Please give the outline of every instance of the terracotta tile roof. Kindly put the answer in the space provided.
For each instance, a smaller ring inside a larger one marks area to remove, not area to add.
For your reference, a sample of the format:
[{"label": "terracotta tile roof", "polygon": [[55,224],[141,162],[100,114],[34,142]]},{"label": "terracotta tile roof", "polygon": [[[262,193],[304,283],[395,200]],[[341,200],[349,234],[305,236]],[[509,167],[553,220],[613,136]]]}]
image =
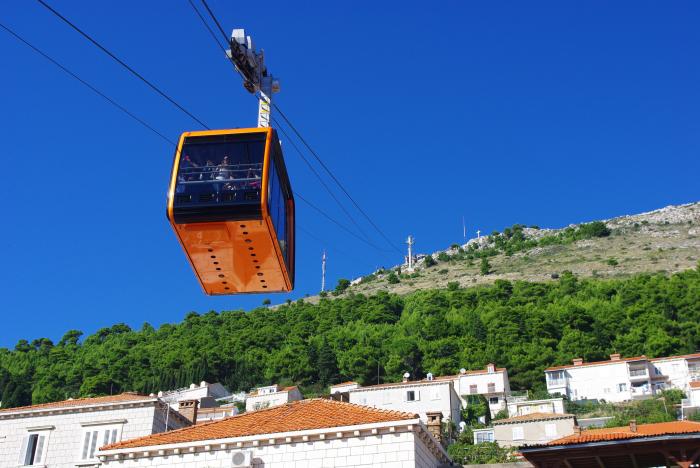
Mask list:
[{"label": "terracotta tile roof", "polygon": [[55,402],[20,407],[0,409],[0,414],[8,412],[26,411],[30,411],[46,409],[56,409],[72,407],[85,406],[126,402],[148,400],[155,400],[155,397],[148,396],[130,392],[126,392],[120,394],[108,396],[87,398],[73,399]]},{"label": "terracotta tile roof", "polygon": [[188,442],[220,439],[337,427],[406,420],[419,418],[416,414],[374,408],[326,399],[308,399],[234,416],[221,420],[117,443],[102,447],[101,450],[108,450],[152,446]]},{"label": "terracotta tile roof", "polygon": [[629,426],[611,428],[593,429],[559,439],[552,441],[546,445],[568,445],[595,442],[619,440],[649,437],[668,435],[697,433],[700,437],[700,422],[684,421],[675,421],[671,422],[637,425],[637,432],[632,432]]},{"label": "terracotta tile roof", "polygon": [[357,384],[357,382],[353,381],[348,381],[340,383],[332,385],[330,386],[332,387],[344,386],[348,385]]},{"label": "terracotta tile roof", "polygon": [[696,388],[700,389],[700,381],[691,381],[689,384],[690,388],[696,389],[694,388]]},{"label": "terracotta tile roof", "polygon": [[519,422],[528,422],[549,420],[574,418],[574,415],[570,414],[552,413],[542,413],[538,412],[536,413],[532,413],[525,415],[504,419],[497,420],[493,420],[491,424],[495,425]]},{"label": "terracotta tile roof", "polygon": [[557,366],[550,367],[544,370],[545,372],[550,371],[566,369],[600,365],[613,364],[617,364],[626,362],[648,360],[646,356],[643,355],[641,356],[626,358],[621,358],[617,360],[596,361],[592,362],[584,362],[578,365],[572,364]]},{"label": "terracotta tile roof", "polygon": [[[480,375],[489,374],[488,369],[478,369],[476,370],[468,370],[463,374],[458,374],[450,375],[435,377],[434,380],[453,380],[462,376],[469,375]],[[508,370],[505,368],[495,368],[494,373],[506,372]]]},{"label": "terracotta tile roof", "polygon": [[[415,385],[428,384],[443,383],[446,381],[452,381],[464,375],[474,375],[489,374],[485,368],[481,370],[468,371],[464,374],[460,374],[440,376],[433,377],[433,380],[428,380],[426,379],[402,382],[387,383],[360,387],[350,391],[355,391],[370,390],[380,388],[409,385]],[[499,373],[507,370],[504,368],[496,368],[494,373]]]}]

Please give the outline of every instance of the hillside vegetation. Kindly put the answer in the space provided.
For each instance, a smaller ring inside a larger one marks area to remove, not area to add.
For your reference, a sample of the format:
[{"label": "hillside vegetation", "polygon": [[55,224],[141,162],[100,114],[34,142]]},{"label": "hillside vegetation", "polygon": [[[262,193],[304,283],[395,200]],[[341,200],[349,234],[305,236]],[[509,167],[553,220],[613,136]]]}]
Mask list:
[{"label": "hillside vegetation", "polygon": [[364,277],[360,283],[352,286],[347,290],[358,293],[371,294],[377,291],[385,291],[406,294],[416,290],[447,286],[452,281],[464,286],[491,284],[498,279],[515,280],[544,281],[555,279],[564,271],[570,271],[580,277],[605,278],[622,278],[641,273],[658,272],[668,274],[694,267],[700,258],[700,202],[668,207],[646,213],[590,223],[569,226],[562,229],[544,229],[534,226],[515,225],[500,232],[495,232],[431,255],[429,259],[419,261],[416,270],[411,272],[398,268],[383,270]]},{"label": "hillside vegetation", "polygon": [[247,390],[254,386],[276,382],[300,384],[307,394],[322,392],[327,384],[353,378],[364,384],[398,380],[406,370],[418,379],[430,371],[436,375],[455,373],[461,368],[482,368],[488,361],[509,369],[513,389],[543,389],[543,368],[581,357],[587,360],[606,359],[609,353],[655,356],[693,352],[700,348],[700,269],[695,268],[673,274],[642,274],[620,279],[580,278],[563,270],[555,281],[539,282],[496,280],[494,284],[465,288],[453,282],[447,288],[418,291],[405,295],[381,292],[368,296],[351,292],[313,304],[302,300],[273,309],[261,308],[248,312],[238,311],[191,313],[180,324],[167,324],[156,329],[145,323],[138,331],[120,323],[83,338],[81,331],[71,330],[56,344],[45,338],[18,342],[14,350],[0,349],[0,390],[3,407],[130,390],[148,393],[183,386],[200,380],[221,381],[233,390]]}]

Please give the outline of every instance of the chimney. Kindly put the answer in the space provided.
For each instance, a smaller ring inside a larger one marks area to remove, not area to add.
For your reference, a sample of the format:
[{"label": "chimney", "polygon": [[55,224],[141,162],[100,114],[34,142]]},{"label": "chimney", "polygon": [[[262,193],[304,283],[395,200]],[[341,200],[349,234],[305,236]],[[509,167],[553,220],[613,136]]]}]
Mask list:
[{"label": "chimney", "polygon": [[577,425],[575,425],[574,428],[574,434],[577,435],[581,435],[581,427]]},{"label": "chimney", "polygon": [[198,407],[199,404],[198,400],[183,400],[178,402],[178,412],[192,423],[193,425],[196,424],[197,419]]},{"label": "chimney", "polygon": [[426,412],[427,422],[427,426],[428,430],[441,444],[443,443],[442,430],[442,412]]},{"label": "chimney", "polygon": [[632,419],[629,423],[629,428],[630,432],[635,433],[637,432],[637,425],[636,420]]},{"label": "chimney", "polygon": [[495,373],[495,366],[493,363],[489,363],[486,368],[487,372],[491,374],[494,373]]},{"label": "chimney", "polygon": [[583,364],[583,359],[581,358],[574,358],[572,361],[574,366],[579,366]]},{"label": "chimney", "polygon": [[619,361],[621,358],[621,354],[617,353],[613,353],[615,354],[610,354],[610,360],[613,361]]}]

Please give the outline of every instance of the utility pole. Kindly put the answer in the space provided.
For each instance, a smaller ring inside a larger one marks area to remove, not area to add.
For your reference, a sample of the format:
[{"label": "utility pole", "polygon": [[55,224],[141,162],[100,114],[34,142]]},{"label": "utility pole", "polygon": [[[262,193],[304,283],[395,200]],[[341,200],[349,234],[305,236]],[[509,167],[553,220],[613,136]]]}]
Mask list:
[{"label": "utility pole", "polygon": [[411,234],[410,236],[409,234],[406,244],[407,242],[408,248],[408,269],[411,270],[413,269],[413,258],[412,247],[414,244],[414,239]]},{"label": "utility pole", "polygon": [[244,87],[251,93],[259,93],[258,127],[270,127],[272,94],[280,91],[280,83],[269,72],[264,62],[264,50],[256,51],[251,37],[245,34],[245,29],[234,29],[231,36],[227,55],[244,79]]},{"label": "utility pole", "polygon": [[325,249],[324,251],[323,249],[322,260],[322,273],[321,292],[325,291],[325,287],[326,267],[326,262],[327,258]]}]

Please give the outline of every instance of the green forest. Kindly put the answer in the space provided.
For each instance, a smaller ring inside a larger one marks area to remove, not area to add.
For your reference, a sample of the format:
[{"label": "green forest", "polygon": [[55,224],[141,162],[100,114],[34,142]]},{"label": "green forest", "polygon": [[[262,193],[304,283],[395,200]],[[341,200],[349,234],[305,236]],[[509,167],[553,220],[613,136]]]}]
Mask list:
[{"label": "green forest", "polygon": [[607,359],[608,354],[659,356],[694,352],[700,348],[700,268],[672,275],[650,274],[621,279],[582,279],[565,272],[554,282],[497,281],[491,286],[461,288],[454,284],[443,290],[419,290],[405,296],[381,293],[368,297],[347,291],[337,297],[322,298],[318,304],[299,301],[273,308],[263,307],[249,311],[189,312],[181,323],[154,327],[145,322],[138,330],[120,323],[85,337],[80,330],[70,330],[56,343],[46,338],[19,341],[13,350],[0,348],[0,393],[4,407],[125,391],[154,392],[185,386],[201,380],[223,383],[234,391],[270,383],[297,384],[307,396],[324,392],[327,385],[351,378],[365,384],[400,380],[404,371],[419,379],[429,372],[438,375],[456,373],[460,368],[481,369],[489,362],[508,368],[512,389],[544,390],[543,369],[579,357],[589,360]]}]

